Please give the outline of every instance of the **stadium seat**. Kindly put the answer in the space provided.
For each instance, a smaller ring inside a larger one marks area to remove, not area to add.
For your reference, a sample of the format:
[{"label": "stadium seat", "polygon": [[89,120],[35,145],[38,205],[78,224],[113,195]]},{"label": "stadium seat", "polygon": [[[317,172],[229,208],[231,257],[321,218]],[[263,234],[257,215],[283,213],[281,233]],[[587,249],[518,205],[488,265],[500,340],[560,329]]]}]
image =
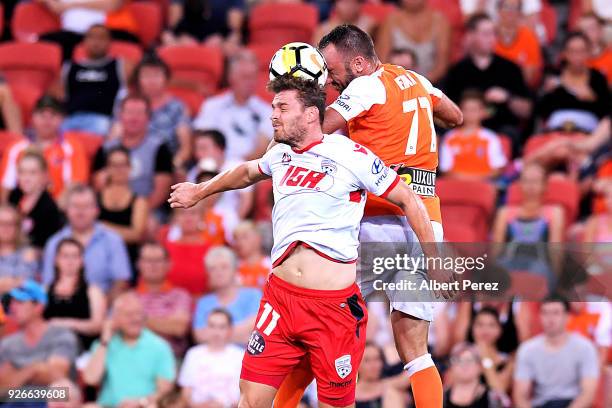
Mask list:
[{"label": "stadium seat", "polygon": [[12,132],[1,130],[0,131],[0,161],[2,158],[2,156],[6,148],[10,145],[17,140],[22,139],[24,135],[20,135]]},{"label": "stadium seat", "polygon": [[557,139],[562,138],[584,138],[584,134],[579,133],[553,132],[548,133],[544,133],[535,135],[529,137],[525,145],[523,153],[524,157],[526,157],[533,154],[546,145],[550,142]]},{"label": "stadium seat", "polygon": [[569,13],[567,21],[567,28],[569,32],[573,31],[577,29],[578,21],[583,12],[583,0],[569,0]]},{"label": "stadium seat", "polygon": [[44,90],[37,86],[30,85],[26,83],[17,82],[19,83],[9,83],[13,96],[20,109],[23,123],[27,125],[30,123],[32,112],[37,101],[43,94]]},{"label": "stadium seat", "polygon": [[20,2],[16,5],[11,23],[11,29],[14,39],[18,41],[29,42],[35,42],[40,35],[50,32],[59,31],[61,28],[61,23],[58,17],[43,5],[34,1],[28,2]]},{"label": "stadium seat", "polygon": [[442,215],[445,231],[445,236],[449,242],[483,242],[487,241],[489,230],[490,221],[495,208],[496,190],[492,184],[486,182],[443,178],[436,181],[436,191],[441,203]]},{"label": "stadium seat", "polygon": [[[136,64],[142,59],[143,53],[142,48],[136,44],[122,41],[112,41],[109,52],[110,56],[117,58],[122,58]],[[78,61],[83,61],[86,57],[84,47],[82,43],[75,48],[73,55],[73,60]]]},{"label": "stadium seat", "polygon": [[397,8],[395,5],[388,3],[373,3],[365,2],[362,7],[362,13],[372,18],[378,24],[382,23],[388,16],[391,13],[397,10]]},{"label": "stadium seat", "polygon": [[13,85],[19,83],[35,86],[44,91],[52,82],[57,76],[60,70],[61,62],[61,50],[57,45],[49,43],[29,43],[7,42],[0,44],[0,70],[8,83]]},{"label": "stadium seat", "polygon": [[318,10],[314,5],[297,3],[295,4],[261,4],[253,8],[249,19],[250,43],[255,44],[267,43],[281,46],[286,43],[293,42],[304,42],[308,43],[312,40],[313,33],[318,23]]},{"label": "stadium seat", "polygon": [[198,113],[203,102],[205,98],[203,94],[188,88],[184,87],[175,86],[171,86],[167,89],[171,94],[182,101],[186,105],[189,112],[190,117],[195,117]]},{"label": "stadium seat", "polygon": [[95,155],[100,147],[104,141],[105,138],[93,133],[82,131],[77,131],[71,130],[65,132],[64,135],[66,138],[75,140],[79,142],[83,147],[86,154],[90,162],[94,160]]},{"label": "stadium seat", "polygon": [[223,56],[221,50],[213,47],[199,46],[168,46],[158,48],[158,55],[171,67],[173,82],[177,85],[180,83],[204,95],[210,95],[217,91],[223,72]]},{"label": "stadium seat", "polygon": [[587,283],[587,293],[589,294],[608,297],[607,298],[612,300],[612,271],[607,271],[597,275],[591,275]]},{"label": "stadium seat", "polygon": [[[562,177],[550,177],[548,181],[547,190],[544,199],[544,203],[551,205],[561,205],[564,209],[566,221],[566,228],[574,222],[578,214],[580,193],[578,184],[572,181]],[[507,196],[507,205],[519,205],[522,200],[522,193],[520,188],[519,181],[516,181],[509,186]]]},{"label": "stadium seat", "polygon": [[545,298],[548,294],[548,285],[545,277],[525,271],[510,271],[511,283],[511,295],[530,301],[539,301]]},{"label": "stadium seat", "polygon": [[138,31],[136,34],[145,48],[151,47],[158,38],[161,32],[163,23],[162,11],[159,4],[153,1],[137,1],[129,3],[129,7],[132,14],[135,18],[138,24]]},{"label": "stadium seat", "polygon": [[248,46],[248,49],[254,53],[259,63],[259,68],[257,88],[256,94],[268,102],[272,101],[273,96],[266,88],[269,81],[269,64],[272,57],[279,47],[275,44],[262,43],[260,44],[252,44]]}]

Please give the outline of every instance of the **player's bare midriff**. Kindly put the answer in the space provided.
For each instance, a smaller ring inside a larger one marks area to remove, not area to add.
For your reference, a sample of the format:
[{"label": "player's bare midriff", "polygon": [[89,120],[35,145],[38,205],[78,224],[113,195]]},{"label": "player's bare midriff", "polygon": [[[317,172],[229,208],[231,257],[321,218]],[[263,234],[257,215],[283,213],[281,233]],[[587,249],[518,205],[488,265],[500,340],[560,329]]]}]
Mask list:
[{"label": "player's bare midriff", "polygon": [[355,282],[356,276],[356,263],[341,263],[326,259],[313,250],[300,245],[296,247],[283,263],[272,270],[272,273],[281,279],[295,286],[309,289],[322,290],[339,290],[344,289],[350,286]]}]

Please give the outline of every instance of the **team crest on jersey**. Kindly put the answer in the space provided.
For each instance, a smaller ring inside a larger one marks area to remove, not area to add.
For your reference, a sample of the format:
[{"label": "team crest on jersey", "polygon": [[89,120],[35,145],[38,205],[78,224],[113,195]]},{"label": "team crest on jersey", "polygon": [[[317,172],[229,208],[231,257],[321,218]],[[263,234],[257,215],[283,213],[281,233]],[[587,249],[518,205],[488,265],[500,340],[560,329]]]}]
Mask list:
[{"label": "team crest on jersey", "polygon": [[347,377],[352,371],[351,356],[347,354],[340,357],[335,360],[335,365],[336,371],[340,378],[343,379]]},{"label": "team crest on jersey", "polygon": [[281,161],[283,163],[287,163],[291,162],[291,156],[287,153],[283,153],[283,155]]},{"label": "team crest on jersey", "polygon": [[324,159],[321,164],[321,168],[323,172],[329,175],[332,175],[336,173],[337,167],[333,161],[326,159]]}]

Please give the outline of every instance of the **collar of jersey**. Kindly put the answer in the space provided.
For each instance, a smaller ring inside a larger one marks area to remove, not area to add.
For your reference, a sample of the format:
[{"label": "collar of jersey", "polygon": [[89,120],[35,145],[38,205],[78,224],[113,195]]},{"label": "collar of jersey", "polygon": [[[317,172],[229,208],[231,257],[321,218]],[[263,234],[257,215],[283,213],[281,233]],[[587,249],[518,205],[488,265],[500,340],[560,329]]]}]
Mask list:
[{"label": "collar of jersey", "polygon": [[292,146],[292,150],[296,153],[301,154],[309,150],[313,147],[317,145],[322,143],[324,139],[324,134],[321,139],[310,144],[301,149],[297,149],[293,147]]}]

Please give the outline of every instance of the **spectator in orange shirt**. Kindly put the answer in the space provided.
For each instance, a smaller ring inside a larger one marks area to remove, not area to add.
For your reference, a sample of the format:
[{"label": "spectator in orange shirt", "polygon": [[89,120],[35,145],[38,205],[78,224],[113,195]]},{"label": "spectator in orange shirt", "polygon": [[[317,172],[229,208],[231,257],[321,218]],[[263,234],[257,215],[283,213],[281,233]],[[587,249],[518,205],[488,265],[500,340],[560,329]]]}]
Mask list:
[{"label": "spectator in orange shirt", "polygon": [[468,90],[463,94],[460,104],[464,120],[463,125],[447,133],[442,144],[440,152],[440,170],[450,176],[466,178],[486,179],[497,177],[506,164],[508,159],[503,152],[499,136],[494,132],[482,126],[482,120],[487,116],[483,94],[475,90]]},{"label": "spectator in orange shirt", "polygon": [[579,30],[591,41],[591,57],[588,63],[590,67],[598,70],[605,75],[609,86],[612,86],[612,48],[606,44],[604,37],[604,21],[592,12],[581,17],[578,24]]},{"label": "spectator in orange shirt", "polygon": [[576,332],[591,340],[597,348],[602,365],[606,365],[609,348],[612,344],[612,325],[611,316],[612,310],[609,302],[604,298],[599,301],[577,302],[571,302],[569,319],[567,325],[567,330],[571,332]]},{"label": "spectator in orange shirt", "polygon": [[533,87],[537,86],[542,74],[543,62],[539,41],[536,34],[532,30],[526,26],[522,25],[521,0],[501,0],[498,5],[499,18],[497,22],[497,43],[495,49],[495,53],[516,63],[522,70],[525,80],[529,86]]},{"label": "spectator in orange shirt", "polygon": [[262,238],[255,224],[251,221],[243,221],[238,225],[234,231],[234,249],[238,257],[238,272],[241,282],[244,286],[248,286],[262,288],[266,281],[271,270],[272,266],[270,258],[263,253],[262,246]]},{"label": "spectator in orange shirt", "polygon": [[89,176],[89,163],[85,152],[80,142],[62,134],[60,129],[64,116],[63,105],[56,99],[49,96],[43,96],[36,103],[32,117],[33,136],[28,139],[20,139],[9,145],[4,152],[2,162],[0,166],[0,177],[3,195],[17,186],[17,164],[24,150],[32,145],[41,150],[48,165],[48,173],[50,185],[49,191],[56,200],[70,183],[86,183]]}]

